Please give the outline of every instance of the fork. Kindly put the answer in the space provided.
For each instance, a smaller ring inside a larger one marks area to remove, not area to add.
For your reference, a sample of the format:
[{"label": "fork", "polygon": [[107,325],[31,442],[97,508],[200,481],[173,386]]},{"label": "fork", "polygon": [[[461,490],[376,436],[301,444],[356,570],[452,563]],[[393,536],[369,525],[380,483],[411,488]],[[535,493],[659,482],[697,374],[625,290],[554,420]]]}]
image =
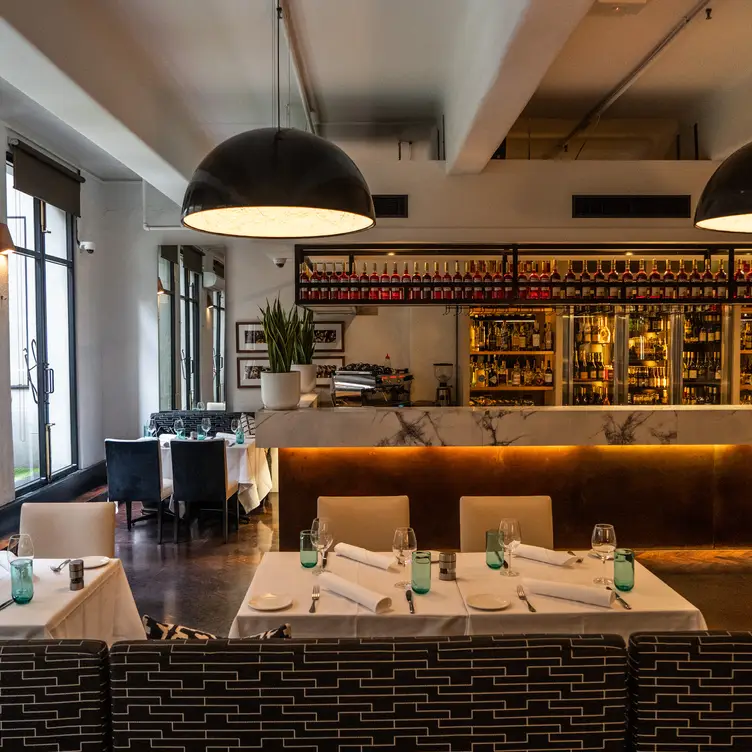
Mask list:
[{"label": "fork", "polygon": [[55,573],[60,573],[65,566],[70,563],[71,559],[66,559],[57,566],[50,566],[50,569]]},{"label": "fork", "polygon": [[[575,563],[581,563],[583,562],[583,558],[581,557],[577,557]],[[571,555],[576,557],[577,556],[575,552],[570,550],[566,552]]]},{"label": "fork", "polygon": [[530,612],[536,613],[535,607],[529,602],[522,586],[518,585],[516,589],[519,599],[525,602]]},{"label": "fork", "polygon": [[320,597],[320,586],[314,584],[311,597],[312,601],[309,611],[309,613],[316,613],[316,604]]}]

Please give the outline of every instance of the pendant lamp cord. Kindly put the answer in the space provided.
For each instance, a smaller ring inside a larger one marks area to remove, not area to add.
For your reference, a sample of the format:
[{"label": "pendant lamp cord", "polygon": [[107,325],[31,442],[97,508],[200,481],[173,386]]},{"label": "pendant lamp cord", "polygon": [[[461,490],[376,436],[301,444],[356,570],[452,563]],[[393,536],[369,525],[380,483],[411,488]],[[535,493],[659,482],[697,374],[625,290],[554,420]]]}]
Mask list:
[{"label": "pendant lamp cord", "polygon": [[277,130],[281,130],[281,85],[280,70],[281,66],[280,62],[281,58],[280,51],[280,30],[282,22],[282,9],[279,0],[275,0],[276,16],[276,34],[275,39],[276,43],[275,58],[275,62],[276,68],[275,72],[276,90],[276,124]]}]

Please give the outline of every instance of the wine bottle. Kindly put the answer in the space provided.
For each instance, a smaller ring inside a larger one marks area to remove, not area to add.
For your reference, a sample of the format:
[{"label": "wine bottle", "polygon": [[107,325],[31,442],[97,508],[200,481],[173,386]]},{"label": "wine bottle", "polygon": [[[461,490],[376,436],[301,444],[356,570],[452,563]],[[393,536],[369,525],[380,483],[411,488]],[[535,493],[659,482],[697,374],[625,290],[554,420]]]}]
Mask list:
[{"label": "wine bottle", "polygon": [[484,270],[483,279],[483,294],[484,300],[491,300],[493,293],[493,279],[489,269],[490,262],[484,262],[483,263]]},{"label": "wine bottle", "polygon": [[715,294],[716,298],[723,299],[727,298],[727,276],[723,266],[723,261],[722,258],[719,262],[719,270],[717,271],[714,279],[715,283]]},{"label": "wine bottle", "polygon": [[509,300],[513,299],[514,293],[513,278],[513,274],[511,270],[511,261],[506,261],[506,268],[503,277],[504,295],[504,299]]},{"label": "wine bottle", "polygon": [[659,272],[656,259],[652,259],[652,268],[649,279],[650,285],[650,298],[657,300],[663,298],[663,291],[662,278]]},{"label": "wine bottle", "polygon": [[542,262],[542,269],[539,280],[539,291],[540,289],[539,297],[546,300],[551,299],[551,283],[549,270],[549,266],[547,262]]},{"label": "wine bottle", "polygon": [[[484,295],[483,286],[483,281],[480,269],[480,263],[479,261],[475,263],[472,279],[472,296],[473,300],[483,300]],[[471,263],[471,268],[473,267],[473,263]]]},{"label": "wine bottle", "polygon": [[664,298],[672,300],[676,298],[676,279],[671,268],[671,263],[669,259],[666,259],[666,268],[663,277]]},{"label": "wine bottle", "polygon": [[367,262],[363,262],[363,266],[361,274],[359,278],[359,282],[360,288],[359,293],[359,297],[362,301],[370,298],[369,276],[367,269]]},{"label": "wine bottle", "polygon": [[539,283],[540,279],[537,270],[537,262],[532,262],[532,267],[528,281],[528,297],[531,299],[539,299],[540,295],[540,288]]},{"label": "wine bottle", "polygon": [[702,275],[702,283],[703,297],[706,299],[712,299],[714,296],[714,280],[711,268],[711,264],[710,260],[705,260],[704,271]]},{"label": "wine bottle", "polygon": [[401,280],[398,269],[398,264],[395,260],[393,264],[393,271],[390,280],[391,284],[390,297],[391,300],[403,300],[404,290],[399,287]]},{"label": "wine bottle", "polygon": [[352,262],[351,272],[349,276],[349,281],[350,285],[348,299],[352,301],[356,301],[360,299],[361,295],[361,291],[359,283],[360,279],[357,270],[357,266],[356,262]]},{"label": "wine bottle", "polygon": [[388,263],[385,262],[380,279],[381,285],[379,298],[383,301],[386,300],[390,300],[391,296],[391,291],[389,286],[390,280],[390,276],[388,270]]},{"label": "wine bottle", "polygon": [[432,300],[443,300],[443,285],[438,262],[434,262],[434,272],[431,280],[432,286]]},{"label": "wine bottle", "polygon": [[735,295],[736,299],[743,299],[748,297],[748,293],[746,285],[746,279],[743,267],[742,259],[738,259],[738,263],[737,270],[734,275],[735,289]]},{"label": "wine bottle", "polygon": [[690,276],[690,297],[694,299],[699,299],[703,297],[702,278],[697,267],[697,260],[693,258],[693,267]]},{"label": "wine bottle", "polygon": [[587,260],[583,259],[582,264],[582,271],[580,276],[581,290],[581,295],[583,299],[589,299],[593,297],[593,289],[591,283],[591,276],[587,267]]},{"label": "wine bottle", "polygon": [[594,281],[595,299],[603,299],[607,296],[606,278],[602,268],[602,262],[598,258],[596,271],[594,277]]},{"label": "wine bottle", "polygon": [[410,281],[409,296],[408,296],[410,300],[419,300],[421,297],[421,276],[419,270],[419,266],[418,262],[413,262],[413,273]]},{"label": "wine bottle", "polygon": [[377,270],[377,265],[374,261],[372,271],[369,280],[369,289],[368,300],[378,300],[380,296],[380,289],[379,285],[380,279]]},{"label": "wine bottle", "polygon": [[453,300],[459,301],[463,299],[463,292],[462,275],[460,271],[459,261],[455,261],[455,271],[452,279],[453,285]]},{"label": "wine bottle", "polygon": [[504,295],[503,284],[503,279],[501,273],[501,266],[502,262],[500,259],[498,262],[494,261],[494,273],[492,279],[492,291],[491,298],[494,300],[502,300]]},{"label": "wine bottle", "polygon": [[636,276],[636,295],[637,299],[646,299],[649,293],[648,280],[647,274],[645,268],[645,264],[644,259],[640,259],[638,272]]},{"label": "wine bottle", "polygon": [[465,272],[463,276],[463,299],[466,300],[472,299],[472,272],[471,274],[472,266],[472,262],[465,262]]},{"label": "wine bottle", "polygon": [[618,273],[616,269],[616,259],[612,259],[610,269],[607,280],[608,284],[608,298],[612,300],[618,300],[620,296],[620,292],[621,288]]},{"label": "wine bottle", "polygon": [[561,283],[561,276],[558,270],[556,259],[553,259],[551,263],[550,277],[551,293],[551,297],[554,299],[559,299],[563,297],[565,290]]},{"label": "wine bottle", "polygon": [[432,286],[432,280],[431,275],[429,270],[429,266],[428,262],[424,262],[424,272],[422,280],[422,300],[428,300],[432,299],[433,295]]},{"label": "wine bottle", "polygon": [[627,259],[625,262],[625,270],[622,276],[622,282],[624,286],[625,295],[626,299],[633,299],[636,294],[636,288],[633,275],[631,271],[631,262]]},{"label": "wine bottle", "polygon": [[522,300],[527,299],[528,295],[528,281],[524,266],[524,262],[519,262],[518,279],[518,297]]},{"label": "wine bottle", "polygon": [[548,360],[544,375],[544,384],[548,386],[553,385],[553,372],[551,368],[551,362],[552,361]]},{"label": "wine bottle", "polygon": [[568,269],[565,275],[564,279],[565,297],[568,299],[575,299],[579,297],[578,293],[579,291],[577,285],[576,286],[577,279],[574,272],[571,259],[568,262]]},{"label": "wine bottle", "polygon": [[444,261],[444,273],[442,279],[443,286],[442,297],[443,300],[448,301],[452,300],[453,294],[452,278],[448,269],[448,262]]}]

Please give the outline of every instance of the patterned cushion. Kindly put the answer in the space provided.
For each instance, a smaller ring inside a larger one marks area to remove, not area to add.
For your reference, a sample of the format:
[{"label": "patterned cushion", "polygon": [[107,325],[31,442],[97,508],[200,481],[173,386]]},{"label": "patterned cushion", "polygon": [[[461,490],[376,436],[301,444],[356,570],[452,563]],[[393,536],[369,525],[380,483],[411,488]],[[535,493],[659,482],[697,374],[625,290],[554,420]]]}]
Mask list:
[{"label": "patterned cushion", "polygon": [[[194,639],[205,640],[216,639],[215,635],[180,625],[161,623],[144,614],[142,619],[147,639],[158,640],[171,640]],[[274,629],[248,636],[246,639],[266,640],[271,639],[291,639],[291,626],[286,623]]]},{"label": "patterned cushion", "polygon": [[496,637],[373,639],[272,640],[260,642],[233,640],[117,643],[110,652],[114,750],[179,750],[183,752],[226,752],[238,750],[294,750],[298,752],[406,752],[414,750],[453,752],[527,752],[534,750],[624,752],[626,728],[626,652],[622,638],[592,635],[569,637],[520,635]]}]

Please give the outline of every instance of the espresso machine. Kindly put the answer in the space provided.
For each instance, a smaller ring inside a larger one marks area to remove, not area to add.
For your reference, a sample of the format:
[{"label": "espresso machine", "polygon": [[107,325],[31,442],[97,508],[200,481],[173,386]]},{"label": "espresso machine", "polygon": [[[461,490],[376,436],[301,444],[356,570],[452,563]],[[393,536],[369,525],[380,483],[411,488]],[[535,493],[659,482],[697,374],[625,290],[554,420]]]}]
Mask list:
[{"label": "espresso machine", "polygon": [[452,406],[452,399],[451,388],[448,383],[452,376],[454,371],[454,367],[452,363],[433,363],[434,373],[439,383],[436,392],[436,405],[442,407]]}]

